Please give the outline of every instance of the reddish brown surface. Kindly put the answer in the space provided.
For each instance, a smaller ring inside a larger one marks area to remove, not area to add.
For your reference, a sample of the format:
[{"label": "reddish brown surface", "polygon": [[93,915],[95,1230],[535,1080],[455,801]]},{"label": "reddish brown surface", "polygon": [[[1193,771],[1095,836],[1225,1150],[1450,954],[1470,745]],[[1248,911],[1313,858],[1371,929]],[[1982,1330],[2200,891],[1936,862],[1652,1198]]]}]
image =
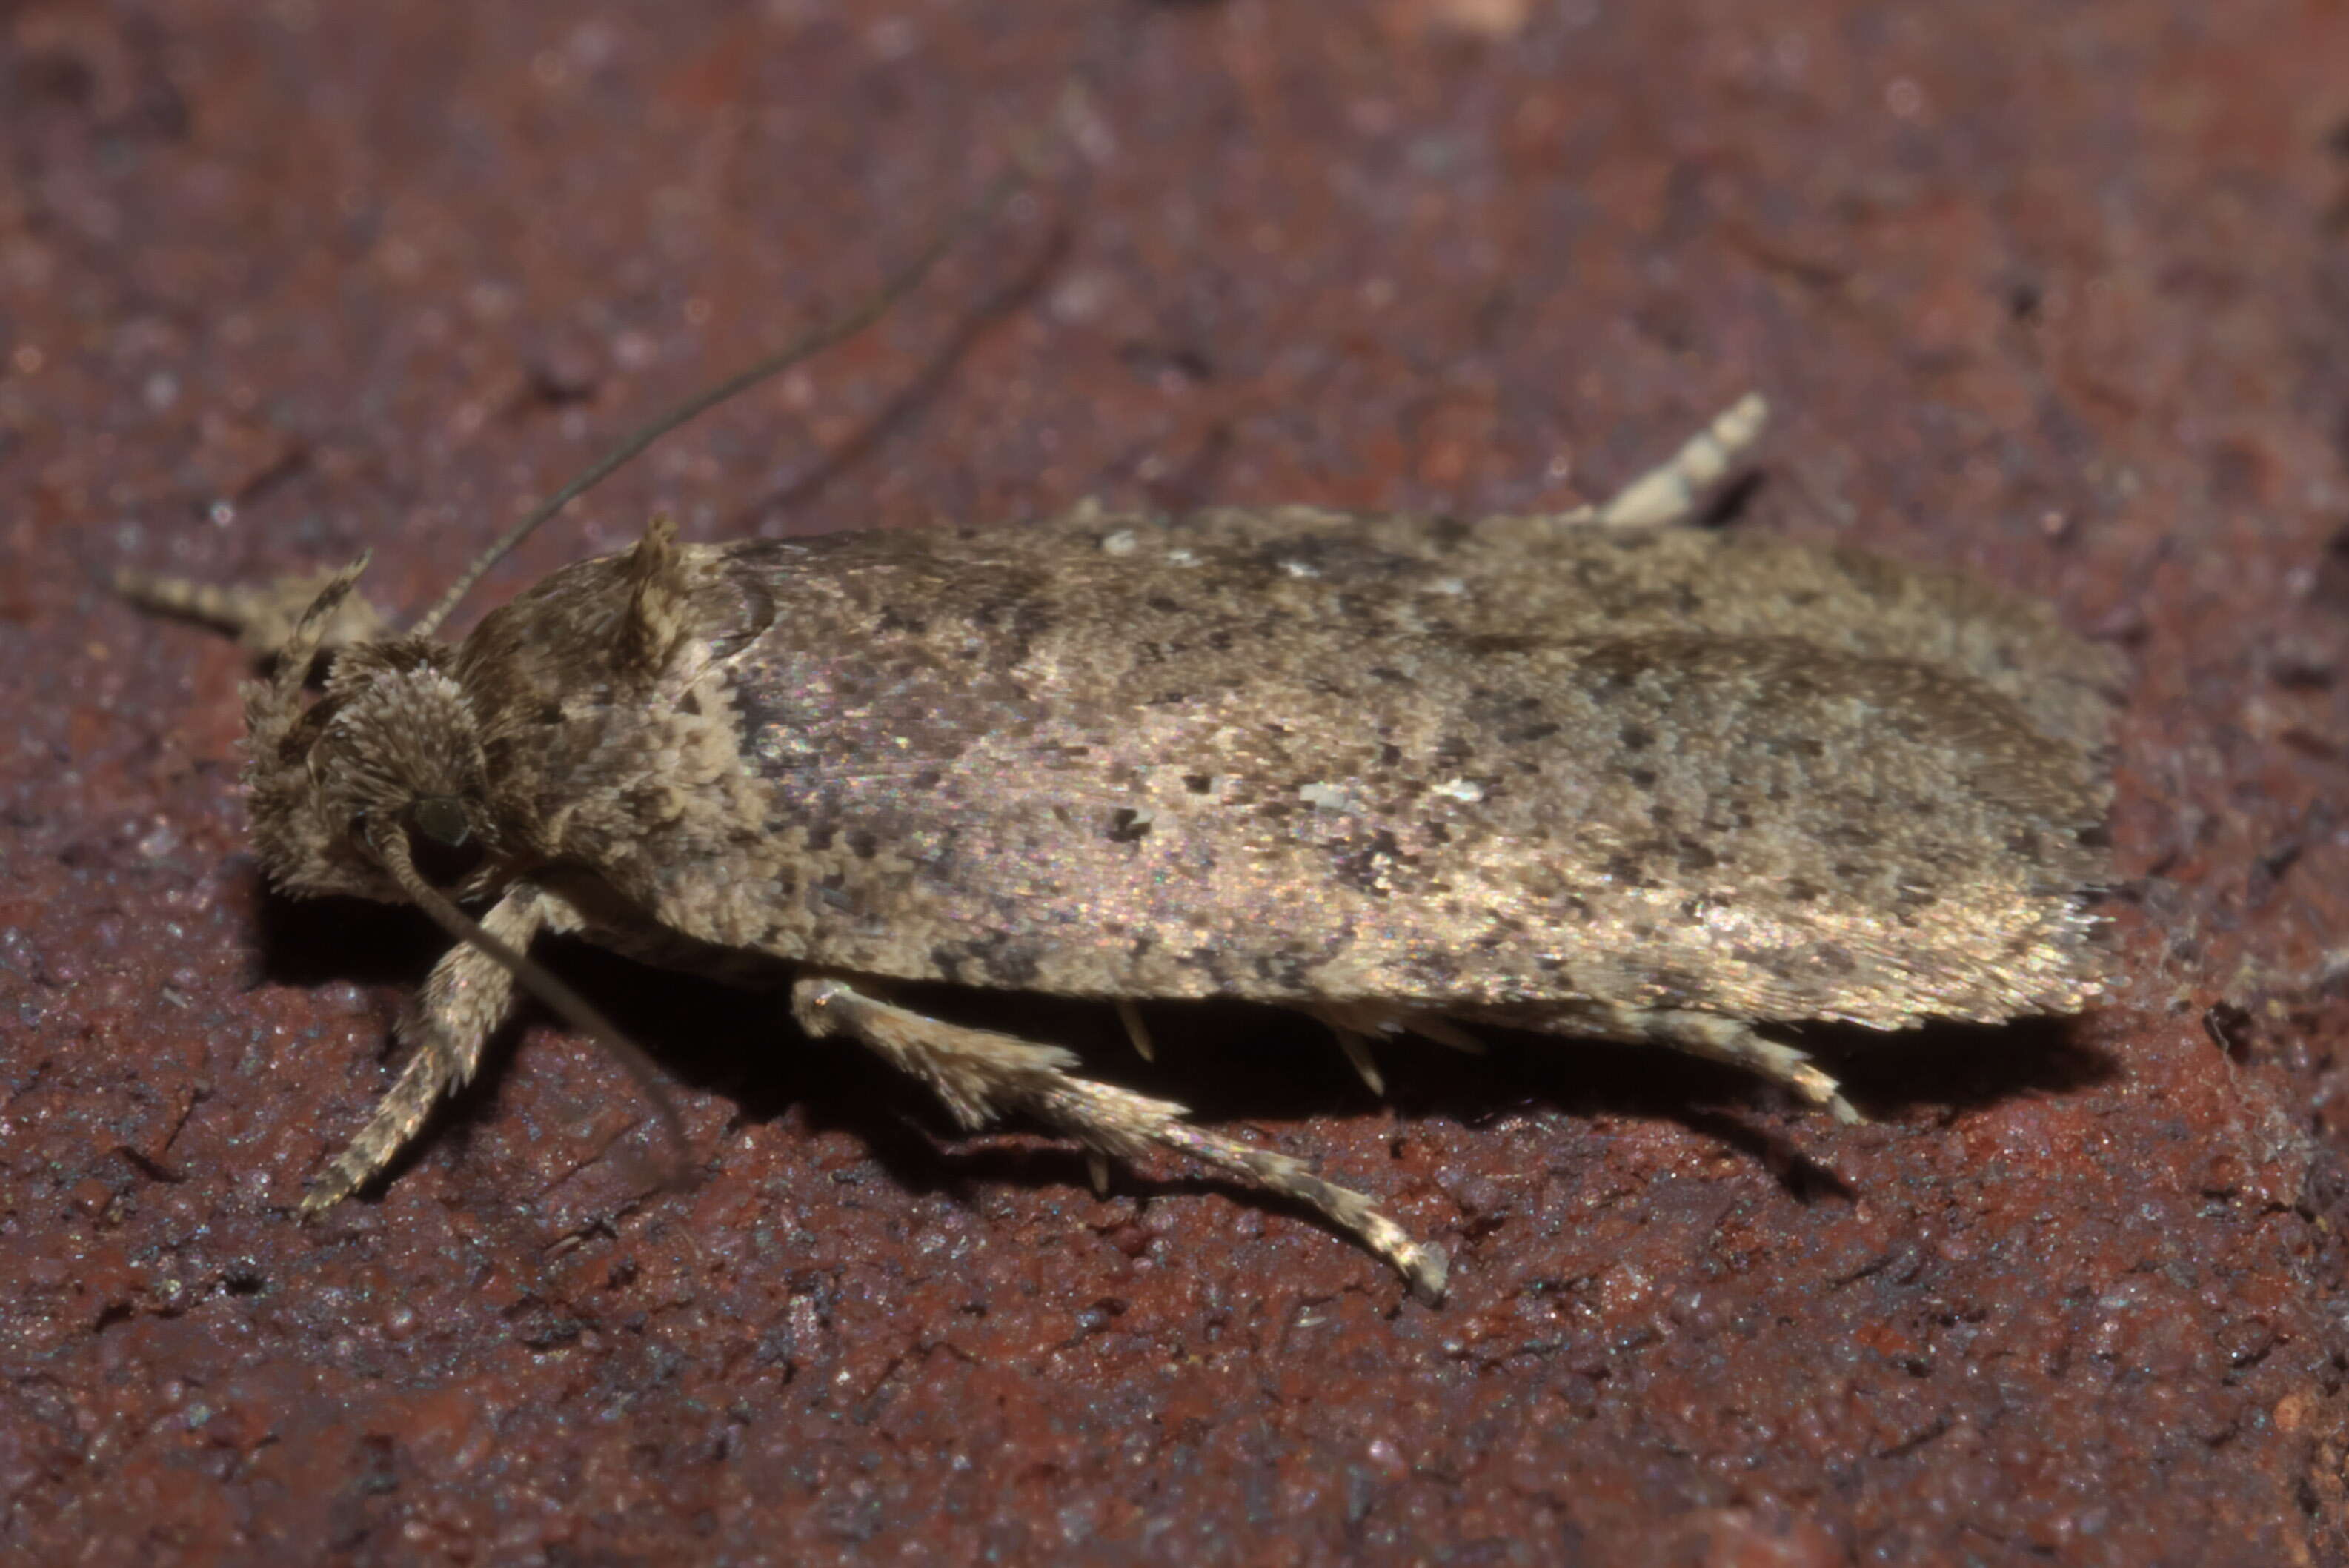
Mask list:
[{"label": "reddish brown surface", "polygon": [[[2349,11],[2330,4],[1470,3],[1139,5],[391,6],[180,0],[0,9],[0,1557],[92,1562],[1039,1560],[1803,1564],[1864,1562],[2343,1563],[2343,1000],[2323,963],[2348,945]],[[954,1153],[915,1092],[726,994],[604,964],[571,967],[673,1065],[706,1171],[687,1192],[649,1194],[639,1103],[605,1064],[535,1028],[380,1195],[303,1231],[286,1209],[384,1082],[387,1020],[437,945],[411,918],[263,900],[239,845],[233,651],[120,607],[99,584],[119,564],[223,579],[378,552],[375,586],[417,604],[471,548],[627,422],[856,294],[971,190],[1077,63],[1098,83],[1082,173],[1000,224],[879,332],[667,444],[498,578],[498,592],[670,506],[700,536],[1019,515],[1082,497],[1521,507],[1606,487],[1749,385],[1782,412],[1746,526],[1844,538],[2042,592],[2137,656],[2116,830],[2146,896],[2127,924],[2130,995],[2086,1024],[1898,1041],[1851,1065],[1879,1126],[1842,1131],[1727,1075],[1615,1051],[1395,1056],[1399,1113],[1378,1112],[1309,1029],[1217,1016],[1144,1070],[1091,1014],[1029,1016],[1120,1076],[1310,1151],[1456,1251],[1454,1300],[1435,1312],[1319,1228],[1183,1181],[1096,1202],[1075,1160],[1016,1136]]]}]

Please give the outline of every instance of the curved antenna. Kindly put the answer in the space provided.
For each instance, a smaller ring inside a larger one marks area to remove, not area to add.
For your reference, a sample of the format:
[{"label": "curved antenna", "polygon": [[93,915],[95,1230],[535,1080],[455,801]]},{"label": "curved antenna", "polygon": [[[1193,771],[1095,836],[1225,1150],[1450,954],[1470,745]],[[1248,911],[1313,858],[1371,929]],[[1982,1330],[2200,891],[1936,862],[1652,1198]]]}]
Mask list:
[{"label": "curved antenna", "polygon": [[922,250],[886,279],[876,292],[848,314],[812,328],[790,344],[660,415],[631,433],[557,492],[541,503],[470,563],[440,598],[412,624],[407,635],[429,636],[489,570],[565,505],[619,469],[663,436],[715,406],[869,326],[921,284],[938,261],[973,231],[989,221],[1009,198],[1033,177],[1037,161],[1031,149],[1014,149],[1012,167],[996,178],[980,196],[940,230]]}]

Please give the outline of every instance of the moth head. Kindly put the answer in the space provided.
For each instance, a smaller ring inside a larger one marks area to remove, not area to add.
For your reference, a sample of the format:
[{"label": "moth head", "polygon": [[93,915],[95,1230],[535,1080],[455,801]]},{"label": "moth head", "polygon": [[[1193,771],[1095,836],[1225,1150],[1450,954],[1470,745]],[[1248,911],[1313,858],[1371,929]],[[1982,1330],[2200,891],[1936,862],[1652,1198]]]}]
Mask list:
[{"label": "moth head", "polygon": [[344,893],[401,902],[415,872],[463,895],[493,887],[500,845],[496,820],[488,806],[489,772],[477,719],[465,691],[450,671],[450,650],[430,639],[408,637],[356,645],[338,652],[320,698],[307,701],[304,684],[324,627],[366,563],[364,559],[329,582],[282,650],[271,678],[246,686],[246,787],[255,850],[272,883],[296,894]]},{"label": "moth head", "polygon": [[328,582],[280,650],[272,676],[245,686],[247,793],[254,844],[271,882],[295,894],[351,894],[416,904],[454,939],[479,951],[604,1048],[650,1096],[680,1170],[688,1152],[682,1124],[645,1054],[566,985],[460,910],[450,898],[512,891],[509,868],[516,851],[489,805],[490,773],[478,717],[461,684],[451,675],[452,650],[423,634],[351,645],[338,652],[319,700],[306,701],[305,684],[328,624],[367,563],[365,556]]}]

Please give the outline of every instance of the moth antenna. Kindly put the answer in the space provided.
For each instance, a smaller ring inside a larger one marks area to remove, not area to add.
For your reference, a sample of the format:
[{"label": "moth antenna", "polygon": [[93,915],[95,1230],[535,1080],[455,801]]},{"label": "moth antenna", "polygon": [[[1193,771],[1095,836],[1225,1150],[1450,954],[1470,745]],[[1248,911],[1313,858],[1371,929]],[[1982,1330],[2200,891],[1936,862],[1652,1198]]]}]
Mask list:
[{"label": "moth antenna", "polygon": [[506,970],[526,990],[596,1044],[627,1075],[654,1109],[678,1174],[688,1167],[692,1152],[680,1118],[652,1059],[571,986],[473,921],[420,874],[415,866],[405,833],[370,830],[368,840],[388,872],[403,891],[453,939],[473,946]]},{"label": "moth antenna", "polygon": [[[280,577],[271,582],[226,586],[124,569],[112,574],[115,593],[140,607],[171,617],[202,624],[231,634],[244,649],[263,659],[274,658],[331,573],[316,573]],[[363,596],[354,593],[345,597],[320,633],[321,652],[389,636],[393,629],[378,610]]]},{"label": "moth antenna", "polygon": [[1035,148],[1024,140],[1014,144],[1012,166],[991,182],[977,200],[940,228],[925,246],[857,307],[805,333],[787,346],[659,415],[624,438],[479,554],[409,631],[414,636],[430,636],[488,571],[561,509],[613,473],[665,435],[716,406],[871,325],[925,280],[936,263],[995,214],[1034,177],[1039,162]]},{"label": "moth antenna", "polygon": [[123,569],[116,572],[111,583],[117,593],[145,609],[233,627],[248,618],[244,593],[236,589]]},{"label": "moth antenna", "polygon": [[289,731],[303,706],[303,690],[325,635],[337,610],[371,562],[371,552],[365,551],[354,561],[328,579],[305,610],[275,655],[277,663],[265,679],[249,683],[243,687],[250,755],[260,758]]},{"label": "moth antenna", "polygon": [[304,686],[331,619],[371,562],[372,550],[363,550],[359,556],[326,581],[304,612],[277,654],[278,662],[273,675],[273,684],[284,696],[298,695]]}]

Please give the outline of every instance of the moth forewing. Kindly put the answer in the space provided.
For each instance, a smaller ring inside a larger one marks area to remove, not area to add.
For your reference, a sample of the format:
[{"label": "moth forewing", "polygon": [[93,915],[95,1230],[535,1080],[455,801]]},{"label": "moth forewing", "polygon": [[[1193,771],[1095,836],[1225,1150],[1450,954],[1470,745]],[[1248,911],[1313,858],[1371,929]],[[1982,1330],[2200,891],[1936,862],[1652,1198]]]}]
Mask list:
[{"label": "moth forewing", "polygon": [[[731,724],[661,720],[605,758],[652,789],[688,729],[731,748],[726,803],[601,825],[596,853],[621,889],[703,940],[863,974],[1112,998],[1231,996],[1304,1006],[1350,1003],[1532,1019],[1547,1005],[1561,1027],[1622,1034],[1608,1009],[1692,1010],[1752,1021],[1835,1017],[1894,1028],[1933,1016],[1983,1020],[2078,1006],[2100,971],[2085,897],[2103,875],[2101,776],[2095,758],[1957,666],[1847,654],[1794,634],[1506,635],[1470,623],[1434,625],[1430,597],[1464,619],[1456,593],[1400,586],[1388,564],[1358,553],[1319,605],[1264,589],[1257,557],[1228,543],[1120,548],[1050,531],[834,539],[697,553],[719,616],[701,626]],[[751,878],[727,846],[757,835]]]}]

